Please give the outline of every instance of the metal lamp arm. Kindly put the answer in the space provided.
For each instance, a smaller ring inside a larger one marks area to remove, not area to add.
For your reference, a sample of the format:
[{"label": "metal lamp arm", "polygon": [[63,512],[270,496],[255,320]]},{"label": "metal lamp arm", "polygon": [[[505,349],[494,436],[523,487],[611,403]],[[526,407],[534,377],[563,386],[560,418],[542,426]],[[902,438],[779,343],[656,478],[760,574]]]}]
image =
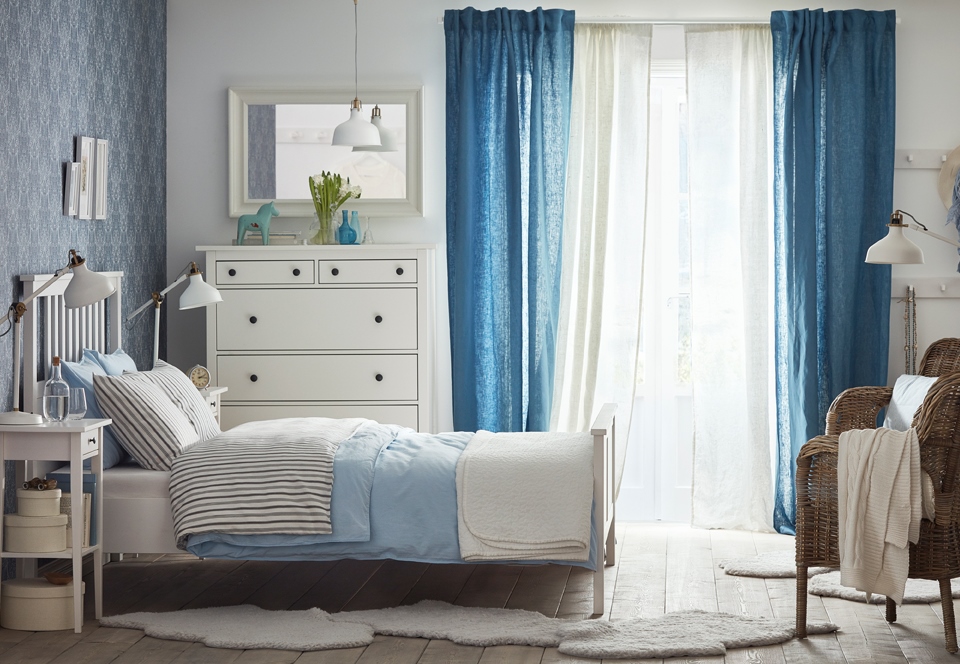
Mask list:
[{"label": "metal lamp arm", "polygon": [[0,321],[0,326],[8,322],[12,316],[17,323],[26,311],[26,306],[70,270],[72,263],[68,263],[65,267],[58,269],[49,280],[23,300],[15,302],[11,305],[6,314]]},{"label": "metal lamp arm", "polygon": [[960,248],[960,242],[951,239],[933,232],[926,228],[926,227],[919,224],[912,223],[908,223],[907,226],[912,229],[933,237],[955,247]]},{"label": "metal lamp arm", "polygon": [[182,273],[175,281],[159,292],[155,292],[151,295],[151,299],[146,302],[127,316],[127,321],[134,319],[145,310],[152,305],[158,308],[165,298],[163,297],[178,285],[188,278],[188,274]]}]

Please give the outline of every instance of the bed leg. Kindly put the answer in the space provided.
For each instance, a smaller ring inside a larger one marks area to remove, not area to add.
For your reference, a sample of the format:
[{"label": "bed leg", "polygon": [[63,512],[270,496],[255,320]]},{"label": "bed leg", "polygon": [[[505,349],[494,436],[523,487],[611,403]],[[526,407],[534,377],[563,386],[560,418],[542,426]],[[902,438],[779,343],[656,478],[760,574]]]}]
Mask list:
[{"label": "bed leg", "polygon": [[615,525],[615,516],[611,520],[606,539],[604,562],[606,567],[614,566],[616,563],[616,548]]},{"label": "bed leg", "polygon": [[598,560],[599,569],[594,572],[593,577],[593,614],[600,617],[604,612],[604,566],[600,565]]}]

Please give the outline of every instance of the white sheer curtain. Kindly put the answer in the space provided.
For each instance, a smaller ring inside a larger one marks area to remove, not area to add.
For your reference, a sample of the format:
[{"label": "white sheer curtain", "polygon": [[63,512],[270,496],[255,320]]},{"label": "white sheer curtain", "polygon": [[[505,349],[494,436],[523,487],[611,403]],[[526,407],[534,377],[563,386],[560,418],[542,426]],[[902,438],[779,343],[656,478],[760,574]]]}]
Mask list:
[{"label": "white sheer curtain", "polygon": [[576,24],[574,74],[566,194],[561,305],[551,430],[584,431],[599,404],[613,400],[619,404],[618,423],[623,436],[627,435],[635,384],[639,333],[644,237],[649,78],[652,26],[635,24]]},{"label": "white sheer curtain", "polygon": [[686,31],[687,82],[689,111],[689,154],[691,242],[691,319],[694,422],[693,524],[702,527],[772,530],[773,493],[771,470],[773,402],[772,357],[772,41],[769,26],[687,26]]}]

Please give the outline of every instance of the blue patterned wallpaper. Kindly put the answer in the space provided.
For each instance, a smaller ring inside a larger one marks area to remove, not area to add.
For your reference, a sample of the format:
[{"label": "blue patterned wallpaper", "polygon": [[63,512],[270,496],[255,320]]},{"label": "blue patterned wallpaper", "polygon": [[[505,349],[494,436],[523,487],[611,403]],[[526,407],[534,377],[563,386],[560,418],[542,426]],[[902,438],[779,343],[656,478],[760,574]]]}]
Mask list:
[{"label": "blue patterned wallpaper", "polygon": [[[67,263],[69,249],[76,248],[93,270],[122,270],[125,274],[124,297],[126,313],[147,299],[150,292],[165,285],[166,221],[165,186],[166,0],[1,0],[0,13],[0,113],[0,272],[4,281],[0,293],[0,310],[20,297],[18,274],[49,273]],[[62,215],[63,165],[74,160],[75,137],[81,134],[109,140],[108,208],[106,221],[80,220]],[[140,367],[149,363],[152,353],[152,324],[149,318],[123,332],[124,346]],[[0,338],[0,411],[12,408],[12,338],[10,334]],[[6,508],[13,508],[12,466],[7,468]]]}]

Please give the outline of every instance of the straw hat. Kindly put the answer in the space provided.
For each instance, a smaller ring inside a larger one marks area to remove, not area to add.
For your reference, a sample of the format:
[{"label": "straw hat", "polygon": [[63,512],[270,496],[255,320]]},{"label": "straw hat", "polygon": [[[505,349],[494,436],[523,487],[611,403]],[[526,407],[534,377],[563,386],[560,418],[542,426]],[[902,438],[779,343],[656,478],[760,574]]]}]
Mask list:
[{"label": "straw hat", "polygon": [[960,147],[956,147],[947,157],[946,160],[941,166],[938,183],[938,192],[945,207],[949,210],[953,202],[953,193],[956,182],[957,173],[960,168]]}]

